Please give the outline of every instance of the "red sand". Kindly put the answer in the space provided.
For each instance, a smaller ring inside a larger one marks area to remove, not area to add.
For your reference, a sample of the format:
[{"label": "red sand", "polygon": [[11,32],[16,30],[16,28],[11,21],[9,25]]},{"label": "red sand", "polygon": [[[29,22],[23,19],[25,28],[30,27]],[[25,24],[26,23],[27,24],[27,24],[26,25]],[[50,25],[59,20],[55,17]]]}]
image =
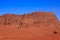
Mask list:
[{"label": "red sand", "polygon": [[42,26],[40,27],[33,26],[35,27],[30,26],[29,28],[16,29],[18,28],[14,26],[13,27],[9,26],[11,27],[8,26],[4,27],[6,26],[1,26],[0,29],[0,40],[60,40],[60,34],[59,30],[57,34],[54,34],[53,28],[54,29],[52,25],[50,28]]}]

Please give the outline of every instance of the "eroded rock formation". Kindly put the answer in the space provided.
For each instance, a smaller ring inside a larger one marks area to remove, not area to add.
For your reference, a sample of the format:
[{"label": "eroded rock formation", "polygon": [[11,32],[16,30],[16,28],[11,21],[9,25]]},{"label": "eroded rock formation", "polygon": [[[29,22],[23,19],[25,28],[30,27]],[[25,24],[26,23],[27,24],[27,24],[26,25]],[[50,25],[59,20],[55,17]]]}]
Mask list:
[{"label": "eroded rock formation", "polygon": [[[60,40],[60,34],[59,33],[60,33],[60,23],[56,16],[54,15],[54,13],[51,12],[34,12],[29,14],[24,14],[24,15],[15,15],[15,14],[4,14],[4,15],[0,16],[0,37],[2,35],[2,38],[0,38],[1,40]],[[20,29],[17,29],[17,28],[23,28],[20,30]],[[3,25],[3,27],[1,25]],[[8,27],[9,26],[9,27]],[[22,30],[22,31],[21,30]]]},{"label": "eroded rock formation", "polygon": [[48,25],[52,24],[56,24],[58,21],[57,17],[52,13],[50,12],[33,12],[35,13],[21,15],[10,14],[6,14],[2,16],[0,16],[0,25],[15,25],[13,24],[18,25],[18,24],[22,26],[28,26],[26,25],[30,26],[28,25],[38,24],[36,23],[41,24],[50,24]]}]

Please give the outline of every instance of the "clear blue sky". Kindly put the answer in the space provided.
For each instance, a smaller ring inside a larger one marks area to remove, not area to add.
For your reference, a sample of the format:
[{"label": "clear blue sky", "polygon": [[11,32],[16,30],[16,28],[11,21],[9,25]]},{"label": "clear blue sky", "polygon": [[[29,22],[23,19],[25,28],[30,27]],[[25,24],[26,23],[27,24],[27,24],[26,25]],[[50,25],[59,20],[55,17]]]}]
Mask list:
[{"label": "clear blue sky", "polygon": [[15,14],[19,14],[30,13],[35,11],[39,11],[50,12],[54,12],[58,18],[59,20],[60,18],[60,1],[58,0],[0,0],[0,15],[2,15],[6,13],[10,13],[11,15],[11,13]]}]

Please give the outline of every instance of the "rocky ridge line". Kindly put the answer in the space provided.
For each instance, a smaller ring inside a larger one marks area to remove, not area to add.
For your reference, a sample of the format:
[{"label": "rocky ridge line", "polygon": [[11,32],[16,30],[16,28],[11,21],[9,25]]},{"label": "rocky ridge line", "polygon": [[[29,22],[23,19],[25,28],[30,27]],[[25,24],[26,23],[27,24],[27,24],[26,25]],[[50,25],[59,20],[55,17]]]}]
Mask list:
[{"label": "rocky ridge line", "polygon": [[47,26],[52,25],[50,24],[54,24],[54,25],[58,23],[59,21],[55,15],[53,14],[55,13],[49,12],[33,12],[33,13],[21,15],[9,14],[7,14],[0,16],[0,25],[18,25],[19,27],[26,26],[26,27],[32,25],[39,24],[40,25],[41,24]]}]

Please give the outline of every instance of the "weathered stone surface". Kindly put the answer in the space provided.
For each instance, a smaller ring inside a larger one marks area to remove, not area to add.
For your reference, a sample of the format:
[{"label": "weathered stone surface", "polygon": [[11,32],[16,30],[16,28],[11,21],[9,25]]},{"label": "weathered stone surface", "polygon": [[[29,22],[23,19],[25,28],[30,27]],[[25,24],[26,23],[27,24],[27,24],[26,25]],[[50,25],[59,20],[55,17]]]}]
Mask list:
[{"label": "weathered stone surface", "polygon": [[47,24],[51,23],[55,23],[59,21],[58,20],[54,14],[50,12],[34,12],[34,13],[22,15],[9,14],[6,14],[0,17],[0,21],[1,19],[0,24],[3,24],[11,25],[15,24],[19,24],[19,21],[21,23],[22,21],[22,25],[30,25],[38,23],[40,24],[44,24],[49,23]]},{"label": "weathered stone surface", "polygon": [[60,23],[56,16],[55,17],[54,13],[50,12],[33,12],[33,13],[21,15],[11,14],[5,14],[1,16],[0,17],[0,40],[60,40]]}]

